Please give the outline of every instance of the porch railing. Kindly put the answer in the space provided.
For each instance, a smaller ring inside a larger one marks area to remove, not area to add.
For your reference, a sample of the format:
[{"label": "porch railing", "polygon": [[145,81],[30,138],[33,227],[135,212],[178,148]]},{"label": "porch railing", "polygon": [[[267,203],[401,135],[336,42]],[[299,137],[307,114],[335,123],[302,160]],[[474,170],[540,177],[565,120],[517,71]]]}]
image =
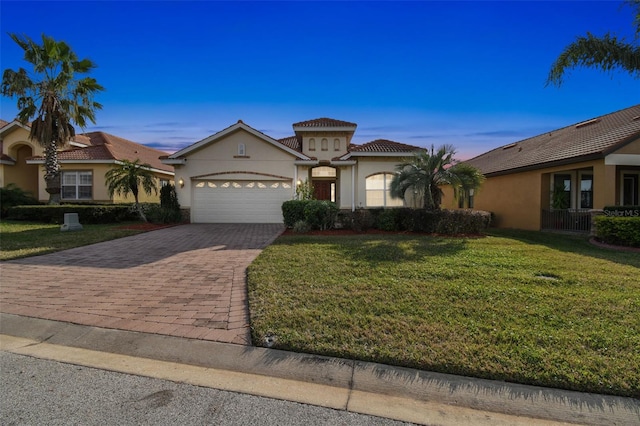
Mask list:
[{"label": "porch railing", "polygon": [[562,209],[546,210],[542,209],[542,224],[541,228],[544,230],[551,230],[575,232],[585,233],[589,233],[591,228],[591,214],[589,209]]}]

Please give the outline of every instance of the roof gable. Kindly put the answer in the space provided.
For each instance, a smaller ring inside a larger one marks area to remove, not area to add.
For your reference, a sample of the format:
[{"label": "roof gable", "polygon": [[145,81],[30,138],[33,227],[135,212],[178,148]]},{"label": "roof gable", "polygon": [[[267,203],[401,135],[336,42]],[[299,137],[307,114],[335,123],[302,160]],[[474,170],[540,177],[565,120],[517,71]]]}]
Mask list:
[{"label": "roof gable", "polygon": [[198,150],[208,145],[216,142],[228,135],[238,131],[243,130],[272,145],[298,158],[309,159],[308,157],[285,143],[278,141],[246,124],[242,120],[238,120],[238,122],[208,137],[186,147],[167,157],[169,160],[182,158],[186,156],[190,153]]},{"label": "roof gable", "polygon": [[541,168],[560,163],[571,163],[596,158],[601,158],[631,141],[640,137],[640,104],[628,108],[578,123],[569,126],[497,148],[476,157],[466,162],[478,168],[485,174],[504,174],[516,172],[522,169]]}]

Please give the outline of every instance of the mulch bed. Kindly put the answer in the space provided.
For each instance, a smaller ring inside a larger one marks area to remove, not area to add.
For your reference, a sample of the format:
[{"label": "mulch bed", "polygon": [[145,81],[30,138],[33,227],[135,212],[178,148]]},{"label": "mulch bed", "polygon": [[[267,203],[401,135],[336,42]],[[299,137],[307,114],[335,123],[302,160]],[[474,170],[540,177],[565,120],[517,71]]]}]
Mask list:
[{"label": "mulch bed", "polygon": [[598,240],[597,238],[593,237],[589,239],[590,243],[598,247],[603,248],[621,251],[630,252],[640,253],[640,248],[636,247],[623,246],[619,246],[608,244]]}]

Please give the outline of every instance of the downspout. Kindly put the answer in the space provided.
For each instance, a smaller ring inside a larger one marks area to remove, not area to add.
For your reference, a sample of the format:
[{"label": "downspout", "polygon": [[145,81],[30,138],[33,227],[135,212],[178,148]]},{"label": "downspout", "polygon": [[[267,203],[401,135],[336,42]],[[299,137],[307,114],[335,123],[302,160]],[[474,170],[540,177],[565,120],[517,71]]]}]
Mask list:
[{"label": "downspout", "polygon": [[297,168],[298,166],[294,164],[294,178],[292,188],[293,186],[293,193],[292,195],[294,199],[297,191],[298,181],[298,177]]},{"label": "downspout", "polygon": [[352,177],[351,190],[352,202],[351,211],[354,212],[355,210],[355,165],[352,165],[351,168],[351,179]]}]

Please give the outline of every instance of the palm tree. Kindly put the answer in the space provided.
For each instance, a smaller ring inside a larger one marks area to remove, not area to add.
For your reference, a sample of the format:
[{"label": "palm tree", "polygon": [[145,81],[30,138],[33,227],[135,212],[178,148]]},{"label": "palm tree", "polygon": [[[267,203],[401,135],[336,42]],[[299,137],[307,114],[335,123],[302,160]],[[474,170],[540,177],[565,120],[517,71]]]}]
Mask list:
[{"label": "palm tree", "polygon": [[474,167],[465,163],[460,163],[454,159],[455,149],[450,145],[443,145],[436,151],[432,145],[430,152],[426,150],[416,153],[414,157],[407,161],[398,165],[396,169],[396,173],[392,179],[390,187],[392,197],[404,199],[411,192],[423,198],[423,207],[430,210],[439,209],[444,191],[439,186],[446,185],[451,185],[456,198],[472,189],[478,189],[484,180],[484,176]]},{"label": "palm tree", "polygon": [[113,197],[114,194],[127,196],[131,193],[134,197],[136,209],[144,223],[147,219],[139,203],[138,195],[140,184],[147,195],[151,195],[152,191],[158,192],[156,184],[155,177],[151,171],[151,166],[148,164],[140,164],[140,160],[138,159],[132,162],[128,160],[122,160],[105,174],[105,179],[107,184],[110,197]]},{"label": "palm tree", "polygon": [[88,59],[78,60],[77,56],[65,42],[59,42],[43,34],[41,45],[26,36],[19,36],[15,34],[8,34],[24,51],[24,59],[33,66],[33,78],[23,67],[16,71],[9,69],[3,71],[1,90],[2,95],[12,98],[17,96],[17,106],[19,110],[17,120],[26,125],[31,120],[30,139],[38,142],[44,149],[46,170],[45,174],[46,190],[50,195],[49,204],[60,204],[60,168],[57,156],[58,149],[64,147],[75,135],[74,123],[83,129],[88,120],[95,124],[95,111],[103,107],[92,99],[100,91],[104,90],[95,79],[88,77],[77,79],[76,75],[90,72],[96,65]]},{"label": "palm tree", "polygon": [[588,32],[586,36],[580,36],[563,50],[552,66],[547,79],[546,85],[553,84],[559,87],[562,83],[564,74],[568,70],[579,66],[599,68],[605,71],[610,71],[616,68],[620,68],[629,73],[635,78],[640,78],[640,45],[638,41],[640,37],[640,0],[630,0],[625,2],[635,10],[634,24],[635,28],[635,40],[630,43],[607,32],[603,37],[597,37]]}]

